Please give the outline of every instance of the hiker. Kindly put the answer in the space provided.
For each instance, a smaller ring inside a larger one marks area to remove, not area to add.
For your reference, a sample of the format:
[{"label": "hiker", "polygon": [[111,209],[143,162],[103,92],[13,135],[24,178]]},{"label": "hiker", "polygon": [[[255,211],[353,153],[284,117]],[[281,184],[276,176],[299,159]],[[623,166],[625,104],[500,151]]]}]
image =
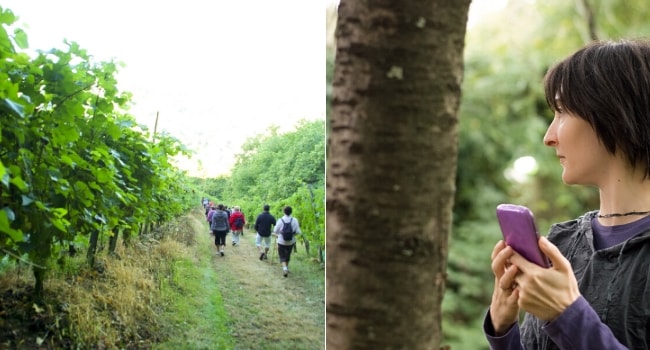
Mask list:
[{"label": "hiker", "polygon": [[267,255],[270,247],[271,235],[272,230],[271,227],[276,224],[276,219],[270,212],[270,205],[263,205],[263,212],[258,215],[256,219],[254,227],[257,233],[256,238],[256,245],[260,253],[260,260],[264,260],[268,259]]},{"label": "hiker", "polygon": [[277,236],[277,245],[278,253],[282,267],[284,277],[288,277],[289,270],[288,267],[291,254],[296,242],[296,236],[302,233],[300,229],[298,220],[291,216],[292,212],[292,208],[289,206],[285,206],[283,211],[285,215],[278,220],[273,233]]},{"label": "hiker", "polygon": [[215,245],[217,248],[217,255],[225,256],[224,251],[226,243],[226,236],[229,232],[229,225],[227,215],[223,208],[223,204],[218,204],[215,212],[212,216],[211,227],[213,233],[215,237]]},{"label": "hiker", "polygon": [[213,205],[211,208],[210,206],[208,213],[207,212],[206,217],[209,227],[210,225],[210,233],[212,233],[211,227],[212,219],[213,216],[216,211],[216,209]]},{"label": "hiker", "polygon": [[230,227],[232,231],[232,246],[238,246],[240,241],[240,235],[243,235],[243,228],[245,224],[245,217],[241,211],[239,206],[234,206],[232,214],[229,217],[229,221]]},{"label": "hiker", "polygon": [[206,207],[205,205],[205,212],[206,218],[208,213],[211,208],[215,207],[215,205],[213,201],[209,201],[207,205]]}]

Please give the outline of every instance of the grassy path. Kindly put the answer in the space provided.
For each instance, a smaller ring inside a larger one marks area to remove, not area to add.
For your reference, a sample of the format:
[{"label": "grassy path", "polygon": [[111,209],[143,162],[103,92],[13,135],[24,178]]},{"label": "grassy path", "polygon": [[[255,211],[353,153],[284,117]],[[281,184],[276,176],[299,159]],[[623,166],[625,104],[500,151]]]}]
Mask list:
[{"label": "grassy path", "polygon": [[324,349],[324,322],[325,314],[324,269],[307,256],[301,244],[297,253],[292,254],[289,278],[283,277],[277,254],[272,247],[267,261],[260,261],[255,244],[255,232],[246,231],[238,247],[232,247],[229,234],[224,257],[217,256],[212,236],[209,233],[208,226],[200,212],[195,212],[189,218],[188,224],[195,233],[196,241],[194,267],[182,263],[177,267],[178,283],[190,301],[174,300],[175,308],[181,311],[169,316],[177,325],[174,330],[184,333],[183,339],[160,345],[159,349],[295,349]]}]

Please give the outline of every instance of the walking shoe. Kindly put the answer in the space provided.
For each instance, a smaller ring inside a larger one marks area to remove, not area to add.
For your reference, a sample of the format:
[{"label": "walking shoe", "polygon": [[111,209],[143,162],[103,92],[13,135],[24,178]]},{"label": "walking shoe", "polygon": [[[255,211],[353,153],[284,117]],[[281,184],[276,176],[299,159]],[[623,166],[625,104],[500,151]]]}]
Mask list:
[{"label": "walking shoe", "polygon": [[232,242],[232,246],[235,246],[237,244],[234,242]]},{"label": "walking shoe", "polygon": [[283,274],[285,278],[288,277],[289,270],[288,269],[284,269],[283,272]]},{"label": "walking shoe", "polygon": [[263,260],[264,256],[264,253],[261,253],[259,259],[262,260]]},{"label": "walking shoe", "polygon": [[264,258],[262,259],[267,260],[268,260],[268,257],[266,253],[263,253]]},{"label": "walking shoe", "polygon": [[223,258],[224,255],[224,251],[221,251],[220,254]]}]

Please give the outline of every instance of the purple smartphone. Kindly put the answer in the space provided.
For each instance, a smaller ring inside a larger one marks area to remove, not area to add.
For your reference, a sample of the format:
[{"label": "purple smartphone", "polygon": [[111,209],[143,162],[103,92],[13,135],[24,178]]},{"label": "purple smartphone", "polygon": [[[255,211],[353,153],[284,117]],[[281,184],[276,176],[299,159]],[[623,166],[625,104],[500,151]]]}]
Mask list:
[{"label": "purple smartphone", "polygon": [[538,245],[539,233],[535,223],[533,214],[527,207],[511,204],[499,204],[496,209],[496,214],[506,243],[510,246],[517,252],[528,260],[542,267],[550,267],[550,260],[541,251]]}]

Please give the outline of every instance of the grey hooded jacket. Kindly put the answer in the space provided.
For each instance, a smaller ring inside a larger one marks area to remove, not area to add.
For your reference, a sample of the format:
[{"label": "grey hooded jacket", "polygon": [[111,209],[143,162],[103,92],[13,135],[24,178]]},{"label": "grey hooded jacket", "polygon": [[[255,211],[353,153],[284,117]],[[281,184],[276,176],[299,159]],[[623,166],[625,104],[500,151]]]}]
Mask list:
[{"label": "grey hooded jacket", "polygon": [[229,232],[229,229],[228,216],[226,212],[222,210],[218,210],[212,215],[211,230],[215,231],[228,232]]},{"label": "grey hooded jacket", "polygon": [[[572,265],[581,293],[598,315],[601,321],[608,326],[619,341],[630,349],[650,349],[650,231],[645,231],[627,241],[606,249],[594,251],[592,226],[591,221],[597,215],[597,211],[592,211],[576,219],[552,225],[548,239],[555,244]],[[560,349],[546,334],[542,328],[545,322],[527,313],[521,327],[521,340],[525,349]],[[584,334],[576,334],[576,337],[593,336],[586,329]]]}]

